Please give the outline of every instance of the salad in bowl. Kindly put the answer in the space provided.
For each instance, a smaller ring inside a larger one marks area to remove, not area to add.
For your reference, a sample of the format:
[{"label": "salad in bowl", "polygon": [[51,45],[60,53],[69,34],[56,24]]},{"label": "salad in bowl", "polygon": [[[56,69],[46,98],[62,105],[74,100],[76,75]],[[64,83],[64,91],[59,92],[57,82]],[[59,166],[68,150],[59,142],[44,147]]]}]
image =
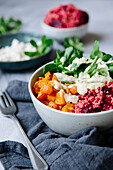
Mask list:
[{"label": "salad in bowl", "polygon": [[34,94],[39,101],[44,104],[51,108],[66,112],[77,113],[81,114],[85,113],[90,114],[88,113],[93,113],[105,111],[113,109],[113,65],[112,56],[103,52],[99,50],[99,42],[96,40],[92,51],[89,58],[83,56],[83,52],[79,50],[72,47],[67,47],[64,51],[56,50],[57,58],[52,62],[48,64],[43,67],[43,76],[38,77],[37,81],[34,84],[32,89]]}]

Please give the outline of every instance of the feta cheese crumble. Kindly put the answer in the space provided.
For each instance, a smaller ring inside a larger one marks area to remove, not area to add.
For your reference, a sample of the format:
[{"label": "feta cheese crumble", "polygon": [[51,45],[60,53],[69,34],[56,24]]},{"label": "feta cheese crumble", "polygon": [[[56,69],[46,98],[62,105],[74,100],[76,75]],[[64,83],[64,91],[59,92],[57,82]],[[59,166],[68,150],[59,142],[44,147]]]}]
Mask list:
[{"label": "feta cheese crumble", "polygon": [[23,53],[26,51],[34,52],[36,50],[35,47],[34,47],[29,43],[20,42],[16,39],[15,38],[12,42],[11,46],[7,46],[3,48],[0,49],[0,61],[6,62],[17,61],[21,61],[28,60],[31,58]]}]

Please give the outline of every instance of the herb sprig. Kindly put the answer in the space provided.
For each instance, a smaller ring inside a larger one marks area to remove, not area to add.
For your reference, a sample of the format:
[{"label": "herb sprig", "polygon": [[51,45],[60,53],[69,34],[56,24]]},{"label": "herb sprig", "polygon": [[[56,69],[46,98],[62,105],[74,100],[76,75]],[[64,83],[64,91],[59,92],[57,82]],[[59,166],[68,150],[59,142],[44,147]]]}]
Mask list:
[{"label": "herb sprig", "polygon": [[[112,56],[110,54],[106,54],[103,52],[99,50],[99,42],[96,40],[94,44],[93,49],[90,55],[90,59],[94,60],[92,62],[84,63],[85,62],[81,63],[77,64],[78,63],[73,63],[73,60],[76,58],[82,58],[83,56],[82,51],[78,50],[73,47],[72,46],[67,48],[63,51],[58,50],[56,51],[57,55],[57,57],[54,61],[53,63],[48,64],[44,67],[43,71],[44,75],[47,71],[53,72],[51,73],[58,72],[62,72],[66,74],[76,76],[74,77],[79,77],[80,72],[87,73],[90,75],[91,78],[97,71],[100,75],[107,77],[110,73],[110,75],[113,79],[113,65]],[[101,59],[108,68],[107,70],[105,67],[98,68],[98,62],[97,62],[99,58]],[[64,62],[61,62],[62,57],[66,58],[65,59]],[[66,68],[70,65],[71,65],[70,69]]]},{"label": "herb sprig", "polygon": [[0,34],[4,34],[10,32],[18,32],[20,29],[22,25],[22,21],[18,19],[17,20],[11,17],[10,18],[6,20],[3,15],[2,17],[1,15],[0,20]]},{"label": "herb sprig", "polygon": [[[94,44],[93,49],[90,55],[90,59],[95,59],[96,57],[102,59],[102,62],[103,60],[108,67],[109,72],[112,78],[113,78],[113,61],[109,59],[112,59],[112,55],[108,54],[105,53],[99,50],[99,42],[96,40]],[[94,65],[95,68],[91,70],[93,71],[90,72],[90,76],[93,75],[97,72],[101,75],[102,75],[107,77],[108,75],[108,71],[107,70],[103,68],[99,68],[98,70],[97,65],[97,60]],[[109,63],[106,62],[109,61]]]},{"label": "herb sprig", "polygon": [[64,46],[65,48],[69,47],[73,47],[73,48],[78,50],[82,52],[83,52],[85,47],[83,43],[79,41],[79,39],[75,36],[76,37],[68,38],[66,37],[64,40]]},{"label": "herb sprig", "polygon": [[26,52],[28,51],[24,52],[25,54],[26,55],[32,58],[33,57],[34,57],[45,54],[46,53],[50,50],[49,49],[48,47],[52,46],[54,41],[51,39],[47,39],[45,35],[43,35],[41,39],[41,45],[39,46],[34,40],[30,40],[30,44],[37,49],[36,50],[35,52]]}]

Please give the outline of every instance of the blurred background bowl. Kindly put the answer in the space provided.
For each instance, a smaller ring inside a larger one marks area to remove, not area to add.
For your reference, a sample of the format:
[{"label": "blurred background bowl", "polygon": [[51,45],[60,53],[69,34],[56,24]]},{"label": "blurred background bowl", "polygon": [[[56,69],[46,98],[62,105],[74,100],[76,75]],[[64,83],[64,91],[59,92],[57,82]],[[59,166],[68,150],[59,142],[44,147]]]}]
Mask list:
[{"label": "blurred background bowl", "polygon": [[63,41],[65,37],[73,37],[75,36],[79,38],[80,39],[81,39],[86,35],[89,23],[89,22],[83,25],[77,27],[69,28],[56,28],[48,25],[43,22],[41,24],[42,30],[45,35],[50,38],[52,38],[61,42]]},{"label": "blurred background bowl", "polygon": [[[10,71],[18,71],[34,68],[38,67],[47,62],[51,60],[49,59],[52,51],[52,47],[53,46],[49,47],[49,51],[46,53],[42,55],[32,58],[28,60],[20,61],[14,61],[8,62],[4,61],[0,61],[0,68],[3,69]],[[19,32],[21,33],[13,33],[12,35],[12,33],[1,35],[0,36],[0,46],[1,48],[6,46],[10,46],[12,41],[14,40],[12,39],[16,39],[20,41],[21,42],[27,43],[32,39],[36,41],[36,42],[40,41],[41,37],[43,36],[39,35],[38,35],[31,33]]]}]

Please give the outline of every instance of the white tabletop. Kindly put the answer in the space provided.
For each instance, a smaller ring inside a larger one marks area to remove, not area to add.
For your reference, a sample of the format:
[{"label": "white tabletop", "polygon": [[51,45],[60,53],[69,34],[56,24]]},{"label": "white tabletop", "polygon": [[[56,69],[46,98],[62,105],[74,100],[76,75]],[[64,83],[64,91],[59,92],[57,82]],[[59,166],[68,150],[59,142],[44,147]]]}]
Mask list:
[{"label": "white tabletop", "polygon": [[[90,0],[80,0],[75,2],[75,0],[71,0],[72,3],[76,5],[77,7],[85,10],[89,13],[90,17],[90,20],[88,32],[87,36],[83,39],[83,43],[84,42],[86,47],[85,52],[85,54],[90,54],[93,44],[96,39],[99,40],[100,44],[100,49],[105,52],[109,53],[113,55],[113,1],[111,0],[94,0],[96,1]],[[41,30],[40,23],[46,12],[51,8],[58,5],[65,4],[70,2],[69,0],[62,0],[62,2],[57,0],[40,0],[31,0],[33,1],[27,0],[8,0],[0,0],[0,15],[3,15],[7,17],[5,18],[12,16],[16,18],[20,18],[23,22],[23,24],[22,31],[31,32],[38,34],[42,33]],[[10,140],[14,140],[20,142],[24,144],[23,138],[22,138],[18,129],[13,121],[7,118],[4,118],[0,113],[0,143],[1,141]],[[18,73],[14,72],[10,72],[4,71],[0,69],[0,89],[5,89],[7,86],[9,81],[14,80],[14,79],[28,81],[30,76],[31,75],[33,71],[32,70],[28,70],[25,72],[20,72]],[[0,163],[0,169],[3,169],[2,165]]]}]

